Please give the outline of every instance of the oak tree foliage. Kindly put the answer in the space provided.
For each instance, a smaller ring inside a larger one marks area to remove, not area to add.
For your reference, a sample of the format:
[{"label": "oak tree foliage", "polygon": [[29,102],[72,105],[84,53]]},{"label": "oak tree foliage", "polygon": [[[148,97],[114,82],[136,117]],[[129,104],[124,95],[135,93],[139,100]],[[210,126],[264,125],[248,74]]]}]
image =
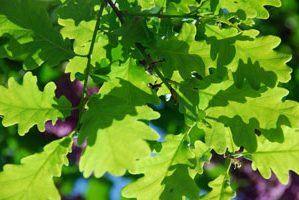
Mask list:
[{"label": "oak tree foliage", "polygon": [[[283,184],[287,184],[289,170],[299,173],[298,157],[299,153],[299,102],[284,99],[289,92],[280,85],[290,80],[292,69],[286,65],[292,56],[275,50],[280,43],[278,36],[262,35],[253,28],[256,19],[265,20],[270,16],[266,8],[282,6],[280,0],[114,0],[0,0],[0,57],[22,62],[24,71],[23,79],[17,81],[13,78],[9,78],[7,85],[0,86],[0,113],[4,127],[17,124],[19,136],[24,136],[35,124],[42,133],[48,120],[54,124],[58,119],[63,120],[74,110],[80,111],[79,123],[70,135],[54,141],[45,146],[42,152],[23,158],[19,165],[6,164],[0,175],[0,199],[60,199],[58,191],[55,187],[53,177],[60,176],[62,167],[68,164],[67,155],[71,150],[73,139],[78,137],[78,144],[87,144],[79,163],[80,170],[85,177],[94,176],[100,179],[106,172],[116,176],[139,175],[121,191],[124,197],[144,200],[165,199],[232,199],[236,192],[230,181],[230,170],[240,157],[251,160],[253,170],[258,170],[263,178],[269,178],[273,172]],[[65,73],[71,73],[71,80],[79,80],[84,85],[79,107],[73,107],[65,97],[57,98],[54,93],[56,86],[52,81],[42,89],[37,86],[38,78],[30,71],[43,66],[57,68],[65,64]],[[173,103],[184,118],[185,127],[180,134],[169,133],[164,137],[148,126],[149,122],[161,116],[153,108],[165,99]],[[203,196],[202,190],[195,180],[198,175],[205,173],[204,167],[211,159],[213,153],[224,156],[227,161],[227,171],[209,183],[210,191]],[[87,95],[87,88],[91,83],[101,88],[97,94]]]}]

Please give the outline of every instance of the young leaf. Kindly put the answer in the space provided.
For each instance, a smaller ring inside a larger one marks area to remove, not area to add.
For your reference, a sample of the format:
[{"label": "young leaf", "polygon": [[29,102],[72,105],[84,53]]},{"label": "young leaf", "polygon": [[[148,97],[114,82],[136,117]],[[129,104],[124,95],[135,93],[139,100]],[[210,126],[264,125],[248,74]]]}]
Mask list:
[{"label": "young leaf", "polygon": [[52,179],[54,177],[59,177],[61,173],[62,166],[68,164],[68,160],[66,156],[71,150],[72,139],[70,137],[66,137],[59,140],[54,141],[46,146],[45,147],[43,152],[26,157],[22,159],[20,165],[16,165],[8,164],[4,166],[3,172],[0,173],[0,199],[22,199],[26,200],[35,199],[51,199],[56,200],[60,199],[59,193]]},{"label": "young leaf", "polygon": [[269,14],[265,7],[266,6],[273,6],[278,7],[282,6],[280,0],[252,0],[248,1],[240,0],[219,0],[219,5],[218,3],[219,8],[226,9],[230,12],[236,12],[241,10],[245,13],[247,18],[254,18],[267,19],[269,16]]},{"label": "young leaf", "polygon": [[56,87],[54,83],[49,83],[45,86],[44,91],[40,91],[37,85],[37,78],[33,76],[31,72],[27,72],[24,76],[22,86],[13,78],[8,79],[8,89],[0,85],[0,115],[3,115],[3,120],[2,122],[4,126],[10,126],[18,123],[18,132],[21,136],[27,133],[32,126],[36,125],[40,131],[45,131],[45,121],[51,120],[54,124],[58,118],[64,118],[69,115],[71,109],[71,105],[69,101],[65,98],[55,99],[55,94],[54,92]]},{"label": "young leaf", "polygon": [[[137,0],[138,4],[145,10],[156,9],[161,9],[165,8],[165,11],[168,13],[187,13],[190,11],[189,7],[195,6],[199,4],[194,0],[189,0],[173,1],[173,2],[165,0]],[[131,0],[129,0],[133,2],[135,1]]]},{"label": "young leaf", "polygon": [[[73,47],[75,53],[82,56],[76,56],[72,58],[66,66],[65,72],[67,73],[70,72],[71,76],[71,80],[75,80],[75,76],[78,72],[83,74],[87,65],[87,59],[86,55],[88,54],[91,43],[91,40],[96,22],[95,20],[87,21],[82,21],[76,26],[73,19],[59,19],[59,24],[64,27],[60,30],[64,38],[72,39],[74,40]],[[108,40],[106,36],[101,34],[98,34],[95,42],[95,46],[92,55],[97,55],[91,57],[91,65],[95,67],[102,60],[106,58],[106,51],[103,47],[108,44]]]},{"label": "young leaf", "polygon": [[209,183],[209,185],[212,189],[212,191],[211,191],[204,196],[199,199],[201,200],[231,200],[235,195],[235,193],[229,184],[229,177],[226,175],[221,175]]},{"label": "young leaf", "polygon": [[259,140],[257,151],[253,153],[248,153],[244,155],[252,160],[252,167],[255,171],[257,168],[263,177],[269,179],[271,176],[271,171],[273,171],[282,184],[287,184],[290,170],[295,171],[293,172],[299,173],[299,167],[298,163],[299,155],[299,149],[298,130],[283,126],[284,138],[283,143],[274,143],[267,140]]}]

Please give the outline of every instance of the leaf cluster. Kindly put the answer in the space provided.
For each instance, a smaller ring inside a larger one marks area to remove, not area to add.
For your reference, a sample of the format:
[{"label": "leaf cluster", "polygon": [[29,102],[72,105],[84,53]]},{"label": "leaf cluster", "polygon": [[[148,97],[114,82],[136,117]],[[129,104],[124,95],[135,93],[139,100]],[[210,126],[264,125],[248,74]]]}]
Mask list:
[{"label": "leaf cluster", "polygon": [[[253,28],[256,19],[267,19],[269,14],[265,6],[281,7],[280,0],[229,1],[225,0],[125,0],[121,1],[101,0],[52,0],[48,1],[12,0],[2,0],[0,8],[0,57],[21,62],[24,75],[21,82],[9,77],[6,86],[0,86],[0,111],[3,126],[18,125],[18,134],[23,137],[35,124],[42,133],[47,121],[64,120],[74,109],[79,112],[79,123],[70,135],[49,143],[42,152],[24,158],[19,165],[6,164],[0,175],[0,199],[60,199],[52,178],[61,175],[62,166],[68,164],[67,155],[71,150],[74,139],[78,137],[78,143],[86,146],[79,163],[79,169],[85,177],[94,176],[100,179],[106,172],[116,176],[130,175],[136,179],[122,190],[122,195],[127,198],[148,199],[232,199],[237,189],[231,185],[231,167],[243,158],[252,161],[252,170],[258,170],[263,178],[270,178],[272,171],[283,184],[287,184],[289,170],[299,173],[298,155],[299,103],[286,99],[288,91],[280,86],[290,80],[292,69],[286,65],[292,57],[275,49],[280,43],[280,38],[270,35],[262,35]],[[70,73],[71,80],[80,81],[83,89],[79,106],[74,107],[64,96],[57,98],[55,94],[56,85],[49,82],[41,91],[37,84],[38,78],[30,71],[40,67],[49,67],[59,71],[63,65],[64,73]],[[152,109],[159,104],[171,104],[183,117],[184,128],[178,132],[159,134],[148,125],[160,117],[159,109]],[[211,191],[201,196],[203,191],[199,186],[198,177],[205,173],[212,156],[217,154],[223,157],[226,169],[208,184]],[[87,95],[88,86],[101,87],[97,94]]]}]

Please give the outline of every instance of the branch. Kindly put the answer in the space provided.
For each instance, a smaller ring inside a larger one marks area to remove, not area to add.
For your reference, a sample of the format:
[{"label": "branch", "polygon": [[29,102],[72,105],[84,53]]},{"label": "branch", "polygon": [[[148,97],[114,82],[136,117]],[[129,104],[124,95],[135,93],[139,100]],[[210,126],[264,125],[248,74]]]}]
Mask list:
[{"label": "branch", "polygon": [[200,16],[195,13],[191,12],[186,14],[180,15],[174,15],[158,13],[141,13],[143,12],[137,13],[133,13],[123,12],[125,16],[133,16],[148,17],[152,17],[163,18],[161,19],[166,18],[191,18],[196,19],[200,17]]},{"label": "branch", "polygon": [[79,111],[79,120],[75,130],[77,130],[79,129],[81,116],[82,116],[85,105],[85,101],[87,94],[87,85],[89,77],[89,75],[91,67],[91,61],[97,34],[97,32],[99,29],[101,19],[104,8],[106,5],[106,1],[102,1],[99,11],[98,11],[96,23],[94,28],[91,42],[89,50],[87,57],[87,63],[84,75],[84,82],[82,91],[80,99],[80,102],[78,107]]},{"label": "branch", "polygon": [[[145,62],[146,65],[150,65],[152,61],[151,60],[151,59],[147,54],[145,50],[145,47],[141,45],[143,44],[137,43],[135,43],[136,48],[138,49],[144,58]],[[167,79],[165,78],[164,77],[160,71],[155,67],[153,68],[155,72],[162,81],[167,87],[169,90],[173,90],[172,86],[168,83]]]},{"label": "branch", "polygon": [[114,12],[117,16],[121,24],[125,23],[124,22],[123,16],[122,13],[115,5],[112,1],[113,0],[106,0],[106,1],[110,6],[113,10]]},{"label": "branch", "polygon": [[188,13],[184,14],[178,14],[174,15],[168,14],[162,14],[162,12],[156,13],[147,13],[141,12],[131,13],[120,11],[119,12],[126,16],[132,16],[149,17],[166,18],[191,18],[196,19],[202,17],[206,14],[213,14],[210,12],[204,13],[204,15],[202,15],[197,11],[209,0],[202,0],[196,8],[192,11]]}]

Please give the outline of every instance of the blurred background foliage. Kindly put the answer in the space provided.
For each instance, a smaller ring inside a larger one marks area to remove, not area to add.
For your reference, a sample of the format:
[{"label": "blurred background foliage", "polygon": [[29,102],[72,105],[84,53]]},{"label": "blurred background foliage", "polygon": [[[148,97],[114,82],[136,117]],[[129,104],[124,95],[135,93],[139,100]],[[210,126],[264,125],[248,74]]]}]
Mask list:
[{"label": "blurred background foliage", "polygon": [[[288,83],[281,86],[288,88],[290,92],[288,98],[299,101],[299,0],[282,0],[283,3],[281,8],[269,8],[270,16],[269,20],[257,20],[255,28],[261,31],[261,35],[278,35],[282,40],[281,45],[276,49],[292,54],[293,58],[289,64],[293,69],[292,80]],[[121,188],[129,182],[132,177],[113,177],[108,174],[101,179],[90,178],[84,180],[78,169],[78,162],[82,148],[74,145],[72,154],[69,154],[70,166],[64,168],[62,177],[55,179],[58,187],[64,199],[69,200],[82,199],[91,200],[100,199],[98,200],[113,199],[111,200],[123,199],[120,194]],[[77,121],[76,112],[70,117],[64,123],[60,122],[54,127],[47,123],[47,131],[41,134],[35,129],[31,129],[30,133],[23,137],[17,136],[16,127],[3,128],[0,124],[0,171],[5,163],[19,163],[21,158],[34,153],[41,151],[44,145],[51,141],[67,134],[75,125]],[[233,178],[233,184],[238,191],[236,199],[245,200],[251,200],[255,199],[260,200],[299,200],[299,177],[291,172],[291,178],[289,184],[285,186],[280,184],[274,176],[269,180],[262,179],[259,174],[251,171],[249,162],[241,159],[242,165],[240,169],[232,170]],[[70,82],[69,76],[64,74],[64,66],[57,68],[51,68],[44,66],[32,72],[39,77],[40,89],[49,81],[55,81],[58,87],[57,96],[64,94],[72,101],[74,107],[77,105],[82,85],[78,82]],[[165,101],[160,105],[155,107],[161,114],[161,118],[151,123],[151,126],[157,130],[163,135],[163,133],[179,133],[183,127],[183,116],[177,112],[178,109],[172,104]],[[9,77],[14,77],[20,81],[24,71],[22,68],[22,63],[0,58],[0,84],[5,86]],[[223,171],[225,167],[224,159],[215,155],[210,165],[206,167],[206,172],[204,176],[197,176],[196,179],[199,186],[206,191],[209,190],[207,183]],[[4,38],[0,38],[0,44],[6,41]],[[92,87],[89,92],[95,92]],[[153,148],[159,148],[153,143]],[[216,167],[215,163],[222,163]]]}]

